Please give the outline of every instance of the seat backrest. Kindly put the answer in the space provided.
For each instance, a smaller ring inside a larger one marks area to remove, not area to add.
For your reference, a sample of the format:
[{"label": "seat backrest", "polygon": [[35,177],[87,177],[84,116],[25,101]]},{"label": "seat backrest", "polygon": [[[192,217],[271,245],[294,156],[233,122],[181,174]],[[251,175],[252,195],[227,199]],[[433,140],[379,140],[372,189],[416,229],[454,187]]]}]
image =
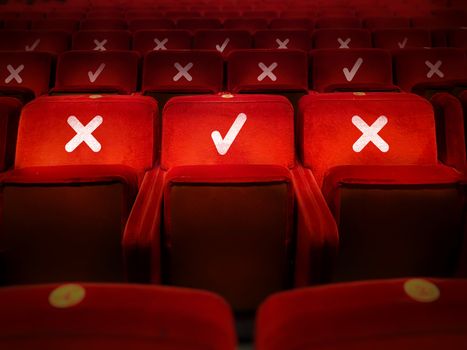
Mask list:
[{"label": "seat backrest", "polygon": [[18,99],[7,97],[0,97],[0,171],[4,171],[13,165],[16,145],[17,133],[19,118],[22,106]]},{"label": "seat backrest", "polygon": [[392,85],[392,58],[388,51],[377,49],[349,49],[345,50],[337,49],[324,49],[320,50],[313,50],[311,55],[312,63],[312,81],[313,89],[321,92],[326,91],[330,92],[352,86],[356,86],[358,91],[366,91],[377,90],[383,87]]},{"label": "seat backrest", "polygon": [[394,66],[396,78],[396,84],[406,91],[410,91],[418,84],[425,83],[434,84],[438,83],[442,84],[454,80],[461,80],[467,78],[467,58],[465,50],[453,48],[434,48],[430,49],[414,49],[400,50],[394,53]]},{"label": "seat backrest", "polygon": [[157,156],[157,134],[156,127],[157,105],[151,98],[138,96],[106,96],[93,95],[89,96],[78,96],[42,97],[35,100],[23,108],[19,127],[15,165],[15,169],[42,166],[93,165],[123,165],[131,167],[140,172],[151,168],[155,163]]},{"label": "seat backrest", "polygon": [[306,52],[295,50],[278,50],[257,49],[253,50],[238,50],[230,54],[227,59],[228,79],[228,90],[234,92],[282,92],[291,91],[300,92],[307,91],[308,87],[308,61]]},{"label": "seat backrest", "polygon": [[306,30],[310,31],[314,28],[314,23],[312,19],[304,17],[305,18],[275,18],[271,20],[270,25],[270,29],[295,29]]},{"label": "seat backrest", "polygon": [[330,29],[319,29],[313,32],[312,36],[313,48],[319,49],[332,48],[346,49],[351,48],[371,48],[371,36],[369,31],[365,29],[352,28],[338,29],[328,28]]},{"label": "seat backrest", "polygon": [[52,63],[53,59],[51,54],[44,52],[33,52],[5,51],[0,54],[0,90],[2,86],[7,89],[18,87],[32,90],[35,96],[39,96],[43,94],[47,94],[49,90]]},{"label": "seat backrest", "polygon": [[315,22],[315,27],[318,28],[361,28],[361,21],[357,17],[351,16],[323,16],[318,18]]},{"label": "seat backrest", "polygon": [[142,89],[143,93],[154,92],[171,92],[214,93],[221,90],[223,81],[223,59],[219,52],[199,50],[181,51],[171,50],[169,51],[156,51],[148,53],[144,59]]},{"label": "seat backrest", "polygon": [[410,22],[409,18],[395,16],[387,17],[383,17],[377,16],[379,17],[367,17],[363,19],[363,23],[364,27],[371,29],[382,28],[406,28],[410,27]]},{"label": "seat backrest", "polygon": [[138,78],[138,70],[139,56],[137,53],[129,51],[68,51],[58,57],[55,91],[86,92],[86,91],[131,93],[130,92],[136,91]]},{"label": "seat backrest", "polygon": [[274,30],[270,29],[268,30],[260,30],[255,33],[254,38],[254,44],[255,48],[264,49],[295,49],[302,50],[308,52],[311,48],[311,38],[309,32],[305,30]]},{"label": "seat backrest", "polygon": [[119,30],[104,31],[82,30],[74,33],[72,40],[72,50],[92,50],[96,51],[117,50],[130,50],[131,33],[127,31]]},{"label": "seat backrest", "polygon": [[448,42],[449,46],[453,47],[464,48],[462,49],[467,49],[467,29],[457,29],[459,30],[455,30],[448,32]]},{"label": "seat backrest", "polygon": [[57,54],[65,51],[69,49],[70,34],[66,32],[60,31],[21,31],[2,31],[2,35],[0,37],[0,50],[27,51],[44,51]]},{"label": "seat backrest", "polygon": [[89,19],[82,20],[80,24],[80,29],[83,30],[127,30],[127,21],[122,18],[87,18]]},{"label": "seat backrest", "polygon": [[428,101],[413,94],[397,93],[334,93],[330,94],[311,94],[302,98],[299,109],[300,121],[300,151],[304,165],[312,170],[319,184],[328,170],[333,167],[343,165],[432,165],[437,163],[437,152],[434,115],[432,107]]},{"label": "seat backrest", "polygon": [[43,19],[37,20],[32,22],[31,27],[34,30],[58,30],[70,32],[77,30],[79,25],[79,21],[74,19],[62,19],[58,18],[54,19],[48,19]]},{"label": "seat backrest", "polygon": [[144,18],[135,18],[128,21],[128,29],[133,32],[140,30],[148,30],[169,29],[175,29],[175,23],[173,20],[166,18],[148,18],[142,17]]},{"label": "seat backrest", "polygon": [[193,31],[202,29],[206,30],[207,29],[219,29],[223,27],[219,19],[215,18],[207,18],[203,17],[203,18],[196,17],[194,18],[181,18],[177,20],[177,28],[182,29]]},{"label": "seat backrest", "polygon": [[227,18],[224,22],[224,29],[232,29],[247,30],[251,32],[255,32],[256,30],[267,29],[268,25],[268,20],[265,18],[249,18],[242,17],[238,18]]},{"label": "seat backrest", "polygon": [[174,50],[191,49],[191,37],[189,32],[184,30],[143,30],[137,31],[133,34],[133,49],[143,54],[153,51],[168,50]]},{"label": "seat backrest", "polygon": [[161,165],[162,169],[169,169],[175,166],[194,165],[230,165],[241,164],[264,165],[278,165],[290,168],[294,166],[294,141],[293,110],[288,100],[280,96],[252,95],[235,95],[225,94],[218,96],[206,96],[176,97],[169,101],[164,108],[163,121]]},{"label": "seat backrest", "polygon": [[402,28],[400,29],[377,29],[373,31],[373,39],[375,47],[385,49],[402,49],[418,47],[431,47],[432,45],[430,32],[425,29],[417,29],[413,28],[409,29]]},{"label": "seat backrest", "polygon": [[222,53],[223,56],[227,56],[232,50],[241,49],[248,49],[252,47],[252,38],[250,33],[245,30],[232,30],[223,29],[219,30],[199,30],[194,33],[194,49],[215,50]]}]

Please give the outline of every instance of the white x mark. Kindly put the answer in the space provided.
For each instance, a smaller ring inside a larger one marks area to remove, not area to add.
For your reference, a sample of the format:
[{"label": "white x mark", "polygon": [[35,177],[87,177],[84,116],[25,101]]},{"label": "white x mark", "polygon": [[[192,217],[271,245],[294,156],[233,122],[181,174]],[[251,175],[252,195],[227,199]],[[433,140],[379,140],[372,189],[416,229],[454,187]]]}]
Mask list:
[{"label": "white x mark", "polygon": [[23,81],[20,75],[18,74],[24,69],[24,65],[22,64],[15,69],[12,65],[7,65],[7,70],[9,71],[10,75],[5,79],[5,83],[8,84],[13,80],[16,80],[17,83],[21,84]]},{"label": "white x mark", "polygon": [[442,64],[442,62],[443,61],[439,60],[434,64],[427,60],[425,63],[428,67],[430,69],[428,73],[427,74],[427,78],[432,78],[434,75],[435,74],[439,76],[441,78],[445,77],[444,76],[443,72],[439,69]]},{"label": "white x mark", "polygon": [[96,45],[94,49],[92,50],[99,51],[106,51],[106,49],[104,45],[107,44],[108,40],[106,39],[105,39],[101,41],[96,40],[98,39],[93,39],[95,45]]},{"label": "white x mark", "polygon": [[372,142],[381,152],[388,152],[389,146],[378,134],[388,122],[387,116],[380,116],[370,127],[360,116],[356,115],[352,117],[352,123],[362,132],[362,136],[353,144],[353,150],[358,153],[364,149],[368,143]]},{"label": "white x mark", "polygon": [[273,62],[269,67],[267,66],[262,62],[261,61],[258,65],[262,70],[262,72],[257,78],[258,81],[262,81],[267,77],[269,77],[272,81],[276,81],[277,79],[276,75],[273,72],[274,69],[277,68],[278,64],[277,62]]},{"label": "white x mark", "polygon": [[160,41],[159,39],[155,38],[154,41],[156,43],[156,47],[152,50],[154,51],[161,50],[167,50],[167,47],[165,45],[167,44],[168,40],[168,38],[164,38],[164,39]]},{"label": "white x mark", "polygon": [[237,117],[224,138],[223,138],[218,130],[216,130],[211,133],[211,137],[219,154],[224,156],[228,151],[234,141],[245,123],[247,119],[246,113],[240,113]]},{"label": "white x mark", "polygon": [[97,140],[92,134],[103,122],[103,118],[100,115],[96,116],[85,126],[74,116],[70,116],[67,120],[68,124],[72,127],[76,134],[65,146],[65,150],[70,153],[74,151],[82,142],[85,142],[93,152],[99,152],[101,149],[101,144]]},{"label": "white x mark", "polygon": [[340,38],[337,39],[337,40],[340,45],[339,47],[340,49],[345,48],[349,48],[349,45],[351,41],[351,38],[346,38],[348,39],[344,40]]},{"label": "white x mark", "polygon": [[183,77],[188,81],[192,81],[192,76],[187,72],[195,65],[191,62],[187,64],[187,65],[183,67],[180,63],[176,62],[174,65],[174,66],[178,71],[178,72],[173,78],[174,81],[178,81],[179,80]]},{"label": "white x mark", "polygon": [[37,47],[39,44],[41,40],[40,39],[36,39],[32,45],[31,46],[27,45],[25,47],[25,51],[34,51]]},{"label": "white x mark", "polygon": [[277,37],[276,42],[278,45],[278,49],[288,49],[287,44],[288,46],[289,40],[290,42],[289,38],[287,38],[283,41],[279,40]]}]

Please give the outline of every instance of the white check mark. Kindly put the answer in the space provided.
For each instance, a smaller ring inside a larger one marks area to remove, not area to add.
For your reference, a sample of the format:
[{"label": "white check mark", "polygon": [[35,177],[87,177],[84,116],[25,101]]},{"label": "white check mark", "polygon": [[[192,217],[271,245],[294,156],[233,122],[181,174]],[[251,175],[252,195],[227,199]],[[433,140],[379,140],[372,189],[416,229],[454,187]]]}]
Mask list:
[{"label": "white check mark", "polygon": [[349,70],[348,68],[344,68],[343,71],[347,81],[350,82],[352,81],[357,72],[361,66],[363,62],[363,59],[359,57],[350,71]]},{"label": "white check mark", "polygon": [[88,71],[88,76],[91,83],[94,83],[99,76],[101,74],[105,67],[105,63],[102,63],[94,73],[92,71]]},{"label": "white check mark", "polygon": [[223,52],[230,41],[230,38],[226,38],[224,42],[223,42],[221,46],[217,45],[216,46],[216,50],[222,53]]},{"label": "white check mark", "polygon": [[25,47],[25,51],[34,51],[36,49],[40,42],[40,39],[36,39],[32,45],[31,46],[27,45]]},{"label": "white check mark", "polygon": [[246,114],[240,112],[224,138],[222,138],[220,132],[216,130],[211,133],[211,137],[217,150],[220,155],[225,155],[228,151],[234,141],[245,123],[247,119]]},{"label": "white check mark", "polygon": [[406,36],[402,42],[398,42],[399,49],[400,47],[401,49],[405,47],[408,41],[408,39]]}]

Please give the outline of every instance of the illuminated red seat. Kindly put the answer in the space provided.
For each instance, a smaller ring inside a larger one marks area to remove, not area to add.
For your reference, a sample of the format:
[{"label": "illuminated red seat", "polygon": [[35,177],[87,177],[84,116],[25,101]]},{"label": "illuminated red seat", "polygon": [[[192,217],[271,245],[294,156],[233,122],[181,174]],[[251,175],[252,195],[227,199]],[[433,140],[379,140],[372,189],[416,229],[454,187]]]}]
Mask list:
[{"label": "illuminated red seat", "polygon": [[[8,334],[8,337],[1,337],[0,347],[16,350],[32,347],[52,350],[85,348],[91,350],[110,348],[117,350],[132,349],[147,350],[155,347],[162,350],[210,348],[214,350],[234,350],[236,346],[235,332],[232,313],[225,301],[213,294],[195,290],[167,287],[114,284],[81,284],[48,285],[4,288],[0,290],[0,306],[3,310],[0,319],[3,334]],[[16,317],[27,317],[29,321],[25,323],[10,322]]]},{"label": "illuminated red seat", "polygon": [[48,93],[50,84],[51,74],[51,70],[53,59],[51,54],[44,52],[27,52],[5,51],[0,54],[0,95],[16,97],[24,102],[28,102],[35,97]]},{"label": "illuminated red seat", "polygon": [[17,133],[19,117],[22,106],[21,102],[17,98],[4,97],[0,97],[0,171],[2,172],[10,168],[13,164],[15,153]]},{"label": "illuminated red seat", "polygon": [[[292,105],[283,97],[277,96],[224,94],[220,96],[201,96],[175,97],[165,104],[162,126],[161,169],[153,174],[153,178],[142,185],[147,191],[142,190],[127,225],[124,238],[127,256],[146,256],[145,261],[152,261],[149,276],[136,275],[142,281],[147,280],[210,290],[224,296],[237,311],[253,311],[266,296],[276,291],[321,280],[327,253],[333,250],[336,237],[335,227],[317,187],[305,185],[301,168],[296,167],[294,147],[294,118]],[[296,249],[290,244],[297,240]],[[296,261],[292,269],[290,261]]]},{"label": "illuminated red seat", "polygon": [[0,51],[44,51],[57,54],[68,50],[70,41],[70,34],[62,31],[12,31],[6,31],[5,29],[0,37]]},{"label": "illuminated red seat", "polygon": [[215,50],[219,52],[224,56],[227,56],[232,50],[241,49],[248,49],[252,47],[252,38],[250,33],[245,30],[228,30],[225,29],[221,30],[199,30],[194,33],[194,49]]},{"label": "illuminated red seat", "polygon": [[397,93],[334,93],[330,94],[313,94],[303,97],[300,103],[300,119],[301,131],[300,152],[304,164],[314,175],[337,221],[340,237],[339,253],[335,263],[333,279],[338,281],[411,276],[452,276],[457,272],[463,238],[463,195],[460,185],[461,175],[453,169],[439,164],[437,160],[437,146],[433,108],[427,100],[413,94]]},{"label": "illuminated red seat", "polygon": [[319,50],[313,50],[311,55],[312,65],[312,81],[313,89],[321,92],[344,91],[397,91],[398,89],[392,82],[392,58],[388,51],[377,49],[323,49]]},{"label": "illuminated red seat", "polygon": [[72,50],[92,50],[96,51],[119,50],[130,50],[131,35],[130,32],[121,30],[105,31],[90,31],[85,30],[74,33],[72,41]]},{"label": "illuminated red seat", "polygon": [[332,48],[346,49],[351,48],[371,48],[371,35],[369,31],[365,29],[350,28],[340,29],[320,29],[313,32],[312,36],[313,48],[319,49]]},{"label": "illuminated red seat", "polygon": [[449,90],[459,84],[466,86],[467,74],[467,58],[465,50],[453,48],[433,48],[431,49],[416,49],[400,50],[394,53],[394,65],[396,80],[396,84],[405,91],[412,91],[423,95],[427,95],[434,91]]},{"label": "illuminated red seat", "polygon": [[311,49],[311,38],[309,32],[305,30],[261,30],[257,31],[254,35],[254,42],[255,48],[264,49],[295,49],[302,50],[308,52],[309,49]]},{"label": "illuminated red seat", "polygon": [[367,350],[374,349],[385,350],[398,349],[402,350],[419,349],[434,350],[444,347],[453,349],[462,348],[467,341],[467,304],[464,296],[467,291],[467,284],[466,280],[418,279],[399,279],[370,282],[360,282],[330,285],[281,293],[270,298],[260,308],[257,320],[256,350],[280,350],[286,348],[304,350],[312,347],[317,350],[331,349],[340,350]]},{"label": "illuminated red seat", "polygon": [[133,36],[133,49],[143,54],[153,51],[166,50],[172,50],[191,49],[191,37],[189,32],[184,30],[142,30],[134,33]]},{"label": "illuminated red seat", "polygon": [[103,93],[114,93],[127,94],[136,91],[138,79],[138,70],[139,56],[137,53],[129,51],[70,51],[60,55],[58,59],[56,79],[54,93],[84,93],[88,92]]},{"label": "illuminated red seat", "polygon": [[0,284],[18,284],[76,280],[89,281],[121,281],[126,278],[121,244],[123,228],[142,179],[146,171],[152,168],[157,159],[156,103],[150,98],[138,96],[59,96],[38,98],[23,108],[19,126],[14,169],[1,178],[2,211],[1,220],[2,251]]},{"label": "illuminated red seat", "polygon": [[378,29],[373,32],[374,47],[385,49],[398,49],[430,47],[432,46],[430,31],[423,29],[403,29]]}]

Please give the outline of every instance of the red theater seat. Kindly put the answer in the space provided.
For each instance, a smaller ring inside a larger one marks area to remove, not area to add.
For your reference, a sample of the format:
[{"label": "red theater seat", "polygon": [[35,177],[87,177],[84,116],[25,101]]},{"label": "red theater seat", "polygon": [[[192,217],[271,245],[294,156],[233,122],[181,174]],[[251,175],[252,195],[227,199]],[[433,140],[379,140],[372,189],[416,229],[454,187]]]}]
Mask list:
[{"label": "red theater seat", "polygon": [[134,32],[140,30],[146,30],[169,29],[175,29],[175,23],[173,20],[165,18],[141,18],[139,19],[133,19],[128,22],[128,27],[130,31]]},{"label": "red theater seat", "polygon": [[335,264],[333,279],[340,281],[345,280],[387,278],[407,276],[452,276],[457,272],[463,237],[463,195],[460,187],[461,175],[453,169],[438,164],[435,125],[433,109],[428,101],[415,95],[402,93],[334,93],[330,94],[313,94],[303,97],[300,103],[300,119],[301,131],[300,152],[304,164],[314,175],[338,223],[340,238],[339,254]]},{"label": "red theater seat", "polygon": [[315,27],[318,28],[361,28],[361,23],[359,19],[355,17],[350,16],[346,17],[327,17],[318,17],[315,22]]},{"label": "red theater seat", "polygon": [[0,95],[16,97],[24,102],[28,102],[33,98],[48,93],[51,75],[51,68],[53,59],[51,54],[44,52],[25,52],[5,51],[0,54]]},{"label": "red theater seat", "polygon": [[219,19],[213,18],[182,18],[177,21],[177,29],[183,29],[191,31],[194,31],[202,29],[219,29],[223,27]]},{"label": "red theater seat", "polygon": [[0,51],[44,51],[57,54],[69,50],[70,34],[66,32],[60,31],[5,31],[7,30],[1,32],[0,41]]},{"label": "red theater seat", "polygon": [[252,47],[252,38],[250,33],[245,30],[198,30],[194,35],[194,49],[215,50],[219,52],[224,56],[227,56],[232,50],[241,49],[248,49]]},{"label": "red theater seat", "polygon": [[48,18],[44,19],[33,21],[31,27],[34,30],[58,30],[63,31],[72,32],[78,29],[79,24],[79,20],[69,19],[59,19],[61,18],[53,19]]},{"label": "red theater seat", "polygon": [[373,32],[373,38],[374,46],[378,48],[389,49],[395,49],[416,48],[431,47],[432,45],[430,31],[423,29],[378,29]]},{"label": "red theater seat", "polygon": [[308,89],[308,63],[306,52],[295,50],[264,50],[256,49],[254,50],[238,50],[233,52],[229,55],[227,63],[228,73],[228,90],[237,93],[241,92],[245,93],[258,92],[306,92]]},{"label": "red theater seat", "polygon": [[255,48],[264,49],[295,49],[302,50],[308,52],[309,49],[311,49],[311,38],[309,32],[305,30],[274,30],[270,29],[268,30],[260,30],[255,33],[254,38]]},{"label": "red theater seat", "polygon": [[[220,96],[175,97],[165,104],[162,136],[161,169],[151,181],[143,184],[147,191],[142,190],[125,231],[124,242],[128,256],[148,255],[147,260],[151,262],[150,278],[154,282],[160,281],[174,285],[195,287],[214,291],[225,297],[237,311],[252,312],[268,294],[293,286],[304,285],[322,279],[325,255],[335,247],[336,232],[334,224],[316,186],[307,186],[301,176],[303,170],[295,166],[294,137],[294,119],[292,106],[284,97],[276,96],[224,94]],[[299,242],[294,249],[291,245],[295,240]]]},{"label": "red theater seat", "polygon": [[383,28],[406,28],[410,27],[410,22],[409,18],[392,16],[393,17],[368,17],[363,19],[363,23],[364,27],[371,29]]},{"label": "red theater seat", "polygon": [[464,84],[467,79],[467,58],[465,50],[453,48],[434,48],[430,49],[412,49],[404,50],[394,53],[394,65],[396,77],[396,84],[405,91],[411,91],[425,95],[432,93],[430,91],[449,90],[459,84]]},{"label": "red theater seat", "polygon": [[118,18],[92,18],[90,19],[86,19],[81,21],[80,28],[82,30],[127,30],[127,24],[126,20]]},{"label": "red theater seat", "polygon": [[143,54],[153,51],[166,50],[172,50],[191,49],[191,37],[189,32],[184,30],[142,30],[134,33],[133,36],[133,49]]},{"label": "red theater seat", "polygon": [[[30,347],[53,350],[66,349],[74,350],[81,349],[97,350],[111,348],[117,350],[130,349],[147,350],[156,348],[162,350],[193,349],[207,348],[215,350],[235,350],[236,342],[232,313],[225,301],[213,294],[200,291],[179,288],[114,284],[81,284],[48,285],[4,288],[0,290],[0,307],[2,311],[0,318],[1,331],[9,337],[0,337],[0,347],[12,350],[22,350]],[[11,322],[18,318],[27,318],[28,322]]]},{"label": "red theater seat", "polygon": [[131,35],[130,32],[121,30],[99,31],[87,30],[83,30],[75,33],[72,40],[72,50],[92,50],[96,51],[119,50],[130,50]]},{"label": "red theater seat", "polygon": [[467,29],[458,29],[460,30],[456,30],[448,32],[448,36],[447,38],[449,46],[453,47],[464,48],[462,49],[467,49]]},{"label": "red theater seat", "polygon": [[9,19],[1,21],[3,25],[1,28],[3,29],[12,30],[26,30],[30,29],[31,25],[31,21],[26,19],[20,19],[16,18],[14,19]]},{"label": "red theater seat", "polygon": [[270,24],[270,28],[273,29],[298,29],[311,31],[314,27],[314,23],[312,19],[308,18],[275,18],[271,20]]},{"label": "red theater seat", "polygon": [[333,49],[337,48],[341,49],[356,48],[371,48],[371,35],[369,31],[364,29],[346,28],[344,29],[320,29],[313,32],[312,36],[313,48],[320,49],[332,48]]},{"label": "red theater seat", "polygon": [[281,350],[286,348],[298,350],[312,349],[319,350],[368,350],[372,349],[385,350],[407,350],[416,349],[435,350],[440,348],[461,349],[467,341],[467,305],[465,297],[467,286],[467,280],[415,279],[387,280],[375,282],[358,282],[303,289],[278,294],[270,298],[261,306],[256,323],[257,337],[255,348],[259,350]]},{"label": "red theater seat", "polygon": [[137,53],[129,51],[69,51],[59,56],[57,66],[57,70],[55,86],[52,93],[84,93],[88,92],[103,93],[114,93],[127,94],[136,91],[138,79],[138,68],[139,56]]},{"label": "red theater seat", "polygon": [[254,32],[258,30],[267,29],[268,27],[268,20],[264,18],[229,18],[224,21],[224,29],[230,29],[247,30],[251,32]]},{"label": "red theater seat", "polygon": [[392,82],[392,56],[386,51],[378,49],[349,49],[345,50],[337,49],[323,49],[321,50],[313,50],[311,55],[312,63],[312,81],[313,89],[322,92],[345,91],[396,91],[399,89]]},{"label": "red theater seat", "polygon": [[0,171],[2,172],[10,168],[13,164],[15,153],[17,133],[19,117],[22,106],[21,102],[17,99],[8,97],[0,97]]},{"label": "red theater seat", "polygon": [[122,281],[125,277],[121,243],[123,228],[145,171],[153,167],[157,156],[155,121],[157,114],[157,104],[149,98],[137,96],[98,96],[62,97],[41,97],[28,104],[22,111],[19,127],[14,170],[4,175],[1,180],[1,267],[0,284],[18,284],[76,280],[89,281]]}]

